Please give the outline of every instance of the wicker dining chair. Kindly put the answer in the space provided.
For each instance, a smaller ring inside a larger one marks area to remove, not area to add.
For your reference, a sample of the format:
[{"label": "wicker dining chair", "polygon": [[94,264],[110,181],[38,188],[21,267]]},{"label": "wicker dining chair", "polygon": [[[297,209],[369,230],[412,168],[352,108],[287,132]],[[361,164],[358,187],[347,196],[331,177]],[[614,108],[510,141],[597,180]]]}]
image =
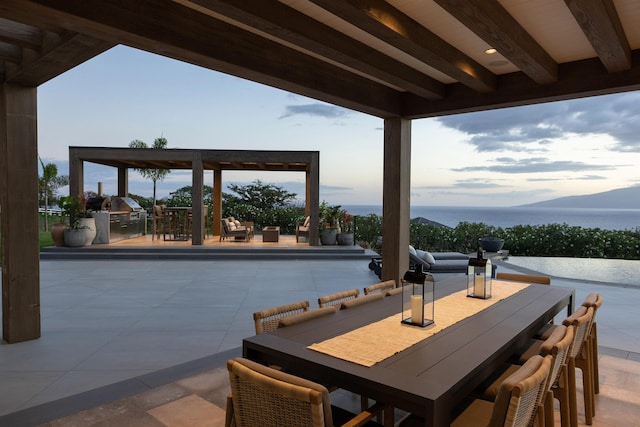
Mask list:
[{"label": "wicker dining chair", "polygon": [[593,317],[589,335],[589,338],[591,342],[591,346],[593,381],[594,394],[599,394],[599,381],[598,350],[597,328],[596,321],[596,317],[598,310],[602,304],[603,300],[602,295],[598,293],[589,293],[582,304],[584,307],[593,307],[594,309]]},{"label": "wicker dining chair", "polygon": [[549,355],[544,357],[537,355],[532,357],[514,373],[505,379],[500,385],[496,398],[494,402],[481,399],[475,399],[451,423],[451,427],[469,427],[486,426],[490,427],[521,426],[530,427],[534,425],[544,393],[552,363],[553,356]]},{"label": "wicker dining chair", "polygon": [[256,334],[259,334],[272,331],[277,329],[280,319],[289,316],[308,311],[309,309],[309,301],[302,301],[295,303],[276,307],[253,313],[253,317],[254,321]]},{"label": "wicker dining chair", "polygon": [[589,337],[589,330],[591,326],[593,318],[593,308],[580,306],[573,314],[563,321],[563,325],[573,325],[575,329],[575,335],[569,358],[567,363],[569,392],[571,415],[571,427],[577,427],[577,402],[576,369],[581,369],[582,373],[585,419],[586,425],[591,425],[594,412],[592,395],[593,391],[593,383],[591,365],[591,351]]},{"label": "wicker dining chair", "polygon": [[570,423],[570,408],[568,383],[567,362],[574,340],[574,326],[559,325],[549,337],[544,341],[533,340],[532,345],[527,348],[520,356],[517,364],[512,364],[490,385],[482,391],[481,397],[486,400],[495,400],[499,386],[505,378],[516,372],[518,368],[534,355],[550,356],[554,357],[540,411],[541,416],[546,426],[554,426],[554,406],[553,401],[554,397],[559,401],[562,427],[568,427]]},{"label": "wicker dining chair", "polygon": [[363,289],[365,296],[374,293],[379,292],[387,296],[393,295],[397,293],[402,293],[402,287],[396,287],[396,280],[388,280],[381,282],[377,283],[364,288]]},{"label": "wicker dining chair", "polygon": [[[326,387],[311,381],[267,367],[243,358],[236,358],[227,362],[231,388],[231,393],[227,399],[225,427],[283,427],[311,426],[316,427],[333,427],[335,415],[332,410],[329,393]],[[377,403],[369,409],[358,414],[342,425],[352,427],[370,425],[372,418],[380,413],[384,413],[385,426],[393,426],[393,408]]]},{"label": "wicker dining chair", "polygon": [[278,323],[277,328],[281,328],[294,325],[310,320],[321,317],[337,313],[337,308],[334,304],[330,306],[327,306],[316,309],[314,309],[299,313],[289,316],[281,318]]},{"label": "wicker dining chair", "polygon": [[345,291],[328,295],[318,298],[318,303],[319,307],[333,306],[337,306],[339,307],[342,302],[358,298],[359,294],[359,289],[353,289],[351,290]]},{"label": "wicker dining chair", "polygon": [[384,298],[384,295],[381,293],[374,293],[359,298],[343,301],[340,305],[340,310],[346,309],[354,307],[371,302]]},{"label": "wicker dining chair", "polygon": [[518,281],[518,282],[531,283],[550,285],[551,283],[551,278],[548,276],[538,275],[524,274],[501,272],[497,272],[495,278],[499,280]]}]

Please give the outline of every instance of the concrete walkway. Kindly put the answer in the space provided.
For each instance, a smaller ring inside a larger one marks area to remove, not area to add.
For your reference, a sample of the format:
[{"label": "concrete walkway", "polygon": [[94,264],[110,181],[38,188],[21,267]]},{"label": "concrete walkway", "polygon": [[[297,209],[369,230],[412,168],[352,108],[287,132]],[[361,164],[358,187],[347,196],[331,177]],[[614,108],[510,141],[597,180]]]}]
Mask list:
[{"label": "concrete walkway", "polygon": [[[171,373],[172,367],[181,366],[197,370],[197,363],[224,351],[222,358],[239,353],[243,337],[254,335],[252,313],[262,309],[301,300],[309,300],[314,307],[319,296],[376,283],[378,279],[369,269],[366,260],[332,260],[246,261],[227,260],[201,261],[41,261],[42,337],[37,340],[9,345],[3,342],[0,346],[0,416],[115,383],[120,384],[134,378],[149,378],[158,372]],[[634,310],[640,303],[640,288],[553,278],[552,285],[575,287],[578,303],[590,292],[600,292],[604,298],[603,308],[598,312],[599,342],[606,354],[640,361],[640,335]],[[499,271],[517,271],[522,270],[500,262]]]}]

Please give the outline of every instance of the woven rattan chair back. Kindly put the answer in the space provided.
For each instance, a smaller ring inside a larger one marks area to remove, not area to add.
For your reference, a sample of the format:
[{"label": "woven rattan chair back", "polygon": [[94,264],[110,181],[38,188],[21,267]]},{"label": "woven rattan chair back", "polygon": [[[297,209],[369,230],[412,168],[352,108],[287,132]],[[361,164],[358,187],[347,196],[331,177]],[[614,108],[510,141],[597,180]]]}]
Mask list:
[{"label": "woven rattan chair back", "polygon": [[549,354],[553,356],[554,358],[549,378],[549,383],[547,388],[549,389],[558,382],[561,372],[562,367],[566,364],[571,350],[571,346],[574,340],[574,327],[572,326],[559,325],[550,336],[542,345],[540,349],[540,355],[545,356]]},{"label": "woven rattan chair back", "polygon": [[538,409],[546,390],[546,385],[552,362],[553,357],[550,355],[543,357],[539,355],[534,355],[520,369],[506,379],[501,385],[496,398],[491,419],[488,427],[528,427],[533,426]]},{"label": "woven rattan chair back", "polygon": [[278,328],[281,328],[291,326],[321,317],[322,317],[337,313],[338,307],[334,306],[327,306],[312,310],[308,310],[308,311],[281,318],[278,323]]},{"label": "woven rattan chair back", "polygon": [[574,358],[580,353],[587,340],[589,329],[592,323],[593,315],[593,307],[588,308],[581,306],[570,316],[563,321],[563,325],[567,326],[571,325],[574,326],[574,339],[571,347],[570,356]]},{"label": "woven rattan chair back", "polygon": [[309,301],[302,301],[295,303],[276,307],[253,313],[256,334],[259,334],[272,331],[277,329],[280,319],[285,317],[304,312],[309,310]]},{"label": "woven rattan chair back", "polygon": [[384,294],[388,291],[390,291],[396,288],[396,284],[395,280],[389,280],[381,282],[363,288],[364,294],[365,296],[373,293],[380,292]]},{"label": "woven rattan chair back", "polygon": [[285,426],[298,427],[319,427],[332,426],[331,406],[328,389],[319,384],[263,366],[249,360],[238,358],[227,362],[230,380],[232,407],[227,409],[233,412],[232,425],[239,427],[280,427]]},{"label": "woven rattan chair back", "polygon": [[334,306],[340,306],[342,302],[354,299],[359,296],[359,289],[353,289],[351,290],[337,293],[325,296],[318,298],[318,303],[319,307]]}]

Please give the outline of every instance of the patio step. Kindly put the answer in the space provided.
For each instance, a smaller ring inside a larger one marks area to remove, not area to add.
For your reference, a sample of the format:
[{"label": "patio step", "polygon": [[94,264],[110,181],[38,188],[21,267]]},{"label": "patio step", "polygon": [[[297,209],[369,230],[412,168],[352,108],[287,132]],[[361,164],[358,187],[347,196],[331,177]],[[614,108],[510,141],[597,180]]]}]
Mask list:
[{"label": "patio step", "polygon": [[328,247],[290,248],[251,248],[241,249],[235,248],[231,249],[198,247],[166,248],[114,248],[84,247],[78,248],[56,247],[43,248],[40,254],[40,260],[163,260],[227,260],[306,260],[369,259],[377,253],[358,247],[338,247]]}]

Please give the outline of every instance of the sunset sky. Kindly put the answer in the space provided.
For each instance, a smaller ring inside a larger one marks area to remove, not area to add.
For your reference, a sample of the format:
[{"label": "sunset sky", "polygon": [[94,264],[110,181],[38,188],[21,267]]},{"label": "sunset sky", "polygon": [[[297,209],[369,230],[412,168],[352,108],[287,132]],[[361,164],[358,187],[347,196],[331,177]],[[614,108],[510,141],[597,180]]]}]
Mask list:
[{"label": "sunset sky", "polygon": [[[45,162],[57,163],[60,174],[68,174],[68,146],[127,147],[131,140],[140,139],[150,144],[159,136],[166,137],[170,148],[301,150],[319,150],[321,199],[333,204],[381,205],[382,201],[383,145],[383,120],[234,77],[129,48],[119,46],[40,86],[38,90],[38,124],[39,154]],[[624,94],[412,121],[412,205],[451,206],[512,206],[565,196],[589,194],[640,184],[640,92],[629,92]],[[283,187],[303,197],[304,175],[299,173],[224,172],[223,181],[244,184],[257,179]],[[85,189],[97,191],[97,182],[103,182],[105,194],[116,194],[116,170],[111,168],[86,165],[85,170]],[[191,171],[173,171],[158,187],[159,197],[168,196],[171,191],[191,183]],[[130,173],[130,192],[151,197],[153,184],[134,173]],[[211,173],[206,173],[205,183],[211,184]]]}]

